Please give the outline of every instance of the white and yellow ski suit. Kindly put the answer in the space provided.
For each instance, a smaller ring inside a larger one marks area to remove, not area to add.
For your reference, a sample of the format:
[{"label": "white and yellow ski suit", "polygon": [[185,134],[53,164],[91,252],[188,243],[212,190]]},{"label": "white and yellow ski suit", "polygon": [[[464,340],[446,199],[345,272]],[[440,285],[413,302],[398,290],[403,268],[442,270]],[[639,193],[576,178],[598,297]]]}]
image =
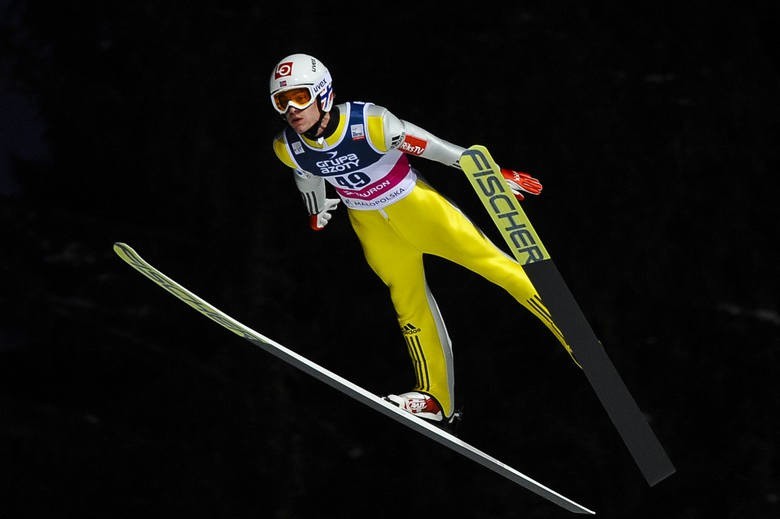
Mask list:
[{"label": "white and yellow ski suit", "polygon": [[310,214],[317,214],[322,210],[326,195],[325,181],[333,187],[348,210],[350,222],[360,241],[368,264],[387,286],[412,360],[416,381],[415,390],[429,393],[437,399],[448,418],[454,411],[454,371],[451,341],[435,300],[427,284],[423,264],[423,254],[437,255],[465,267],[503,288],[544,323],[566,349],[570,349],[520,264],[490,241],[464,214],[431,187],[419,180],[406,155],[418,156],[458,168],[463,148],[438,138],[421,128],[398,118],[385,108],[371,103],[350,102],[337,105],[330,113],[338,122],[331,121],[329,134],[315,141],[297,134],[289,126],[275,138],[273,145],[277,158],[295,171],[296,182]]}]

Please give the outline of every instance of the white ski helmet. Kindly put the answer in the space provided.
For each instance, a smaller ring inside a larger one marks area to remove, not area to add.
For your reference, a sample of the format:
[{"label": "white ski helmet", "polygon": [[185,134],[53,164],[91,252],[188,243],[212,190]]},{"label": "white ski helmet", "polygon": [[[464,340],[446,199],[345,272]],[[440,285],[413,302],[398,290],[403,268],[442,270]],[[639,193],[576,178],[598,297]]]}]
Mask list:
[{"label": "white ski helmet", "polygon": [[321,109],[323,113],[329,112],[333,105],[334,99],[331,76],[327,68],[315,57],[306,54],[297,53],[288,56],[280,60],[274,68],[270,78],[270,91],[272,104],[275,110],[281,114],[285,113],[290,105],[300,109],[305,109],[319,99]]}]

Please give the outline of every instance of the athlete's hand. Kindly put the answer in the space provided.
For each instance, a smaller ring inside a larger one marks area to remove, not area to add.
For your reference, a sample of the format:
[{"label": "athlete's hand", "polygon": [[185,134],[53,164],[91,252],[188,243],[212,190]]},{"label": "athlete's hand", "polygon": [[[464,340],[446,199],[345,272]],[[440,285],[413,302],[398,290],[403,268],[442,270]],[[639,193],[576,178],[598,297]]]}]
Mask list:
[{"label": "athlete's hand", "polygon": [[318,213],[310,215],[310,226],[313,230],[318,231],[322,230],[328,223],[332,216],[329,212],[336,209],[341,199],[332,199],[326,198],[325,201],[323,210]]},{"label": "athlete's hand", "polygon": [[526,173],[507,169],[505,168],[501,168],[501,172],[512,192],[519,201],[523,201],[525,199],[522,192],[524,192],[535,195],[539,195],[542,190],[542,184],[535,178]]}]

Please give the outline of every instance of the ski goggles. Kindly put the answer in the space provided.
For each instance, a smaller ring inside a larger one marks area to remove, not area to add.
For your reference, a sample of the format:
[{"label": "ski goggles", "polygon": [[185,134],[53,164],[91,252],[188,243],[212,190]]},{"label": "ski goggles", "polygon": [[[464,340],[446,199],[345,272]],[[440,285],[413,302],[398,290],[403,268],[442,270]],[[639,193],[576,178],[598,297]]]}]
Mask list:
[{"label": "ski goggles", "polygon": [[297,109],[302,110],[313,104],[316,98],[312,93],[310,87],[296,87],[275,93],[271,96],[274,108],[281,114],[285,114],[289,106],[293,106]]}]

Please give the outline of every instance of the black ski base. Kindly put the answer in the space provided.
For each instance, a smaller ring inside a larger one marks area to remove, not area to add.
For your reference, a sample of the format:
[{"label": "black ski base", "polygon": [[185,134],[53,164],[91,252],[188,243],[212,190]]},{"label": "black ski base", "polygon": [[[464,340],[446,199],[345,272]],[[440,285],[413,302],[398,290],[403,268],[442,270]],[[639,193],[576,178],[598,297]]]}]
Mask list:
[{"label": "black ski base", "polygon": [[592,387],[649,485],[653,486],[673,474],[676,470],[647,421],[585,317],[554,263],[550,259],[524,265],[524,269],[532,281],[556,323],[561,329]]}]

